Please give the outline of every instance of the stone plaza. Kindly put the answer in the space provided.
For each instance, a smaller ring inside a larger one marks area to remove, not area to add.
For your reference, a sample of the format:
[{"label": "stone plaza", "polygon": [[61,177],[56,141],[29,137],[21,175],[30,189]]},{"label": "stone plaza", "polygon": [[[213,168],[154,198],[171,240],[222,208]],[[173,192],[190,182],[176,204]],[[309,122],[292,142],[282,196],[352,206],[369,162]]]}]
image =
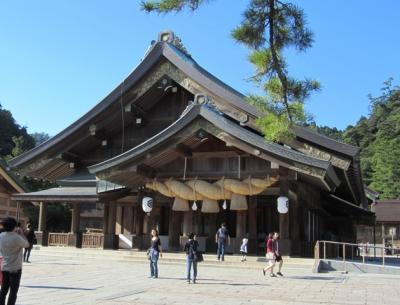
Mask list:
[{"label": "stone plaza", "polygon": [[68,249],[49,250],[34,250],[31,263],[24,265],[22,279],[17,304],[23,305],[100,304],[104,305],[121,304],[222,304],[226,305],[253,304],[291,304],[372,304],[399,304],[400,296],[399,284],[400,276],[389,275],[326,273],[320,274],[312,273],[311,268],[298,266],[289,263],[282,271],[284,278],[263,277],[261,269],[263,264],[255,262],[241,263],[239,256],[237,264],[231,260],[219,263],[207,256],[205,262],[198,264],[198,284],[188,284],[185,279],[185,266],[183,260],[174,262],[168,259],[168,252],[159,262],[159,279],[148,278],[149,266],[145,260],[133,260],[115,259],[117,253],[113,251],[93,251],[91,256],[84,255],[77,250],[70,253]]}]

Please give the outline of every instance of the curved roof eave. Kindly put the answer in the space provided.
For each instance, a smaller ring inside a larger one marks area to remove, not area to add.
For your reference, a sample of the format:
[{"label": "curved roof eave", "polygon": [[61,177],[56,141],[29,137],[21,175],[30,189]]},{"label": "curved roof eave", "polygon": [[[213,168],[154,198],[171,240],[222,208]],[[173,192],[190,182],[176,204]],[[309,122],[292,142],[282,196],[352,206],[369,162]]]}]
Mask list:
[{"label": "curved roof eave", "polygon": [[[129,89],[145,75],[158,61],[163,56],[184,73],[209,91],[232,105],[233,107],[246,112],[252,116],[257,117],[259,114],[255,107],[249,104],[245,100],[245,96],[220,80],[197,64],[190,56],[184,53],[170,43],[159,41],[152,46],[143,59],[124,81],[120,83],[117,87],[100,102],[80,118],[55,136],[38,146],[9,161],[10,167],[17,167],[22,165],[39,156],[71,135],[87,124],[98,115],[105,110],[114,102],[120,98],[121,92]],[[338,142],[313,132],[303,127],[295,127],[296,135],[307,140],[314,142],[329,149],[354,156],[359,150],[358,148]]]},{"label": "curved roof eave", "polygon": [[183,129],[191,123],[196,117],[200,116],[221,130],[241,140],[247,144],[258,148],[272,155],[288,160],[294,161],[301,164],[324,170],[329,178],[337,187],[339,180],[334,171],[330,162],[311,157],[274,143],[266,142],[264,138],[250,131],[227,119],[208,107],[203,105],[190,105],[179,119],[168,127],[151,138],[126,152],[98,164],[88,167],[89,172],[96,174],[127,163],[140,156],[150,149],[155,147]]},{"label": "curved roof eave", "polygon": [[150,70],[163,54],[163,49],[161,44],[157,42],[151,49],[142,61],[134,69],[124,81],[119,84],[116,88],[85,114],[73,123],[53,137],[32,149],[9,161],[10,167],[17,167],[27,162],[43,153],[50,148],[64,140],[69,136],[77,131],[105,110],[112,104],[121,97],[122,94],[139,80]]},{"label": "curved roof eave", "polygon": [[200,66],[189,56],[185,54],[171,44],[166,42],[157,42],[151,48],[140,63],[134,69],[126,79],[122,82],[109,94],[105,98],[76,121],[56,135],[38,146],[9,161],[11,167],[17,167],[33,159],[43,153],[50,148],[64,140],[69,136],[76,132],[109,107],[114,102],[120,98],[122,90],[124,93],[139,81],[159,60],[163,56],[184,73],[214,94],[222,98],[236,108],[246,111],[251,115],[256,116],[257,112],[255,108],[244,101],[245,96],[223,82],[205,70]]}]

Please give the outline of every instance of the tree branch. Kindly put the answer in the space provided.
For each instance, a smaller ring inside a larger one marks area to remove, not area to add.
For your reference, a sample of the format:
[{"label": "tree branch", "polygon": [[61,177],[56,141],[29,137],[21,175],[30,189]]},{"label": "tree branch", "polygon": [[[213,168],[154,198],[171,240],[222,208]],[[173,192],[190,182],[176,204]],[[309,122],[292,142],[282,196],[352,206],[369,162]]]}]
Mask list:
[{"label": "tree branch", "polygon": [[284,72],[281,66],[275,46],[275,38],[274,34],[275,24],[274,25],[276,9],[275,8],[275,0],[269,0],[269,7],[270,13],[268,17],[269,27],[269,42],[271,50],[273,65],[281,82],[283,90],[283,101],[290,121],[293,122],[293,118],[292,117],[291,112],[288,101],[288,82],[287,77]]}]

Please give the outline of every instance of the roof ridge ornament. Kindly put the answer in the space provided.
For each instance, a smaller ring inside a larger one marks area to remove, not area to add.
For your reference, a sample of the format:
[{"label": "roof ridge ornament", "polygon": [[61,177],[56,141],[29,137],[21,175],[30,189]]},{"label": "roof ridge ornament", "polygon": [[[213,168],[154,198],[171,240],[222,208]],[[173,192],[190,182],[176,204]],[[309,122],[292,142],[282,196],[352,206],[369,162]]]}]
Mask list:
[{"label": "roof ridge ornament", "polygon": [[220,111],[215,103],[212,98],[208,95],[204,93],[196,93],[194,97],[193,101],[189,101],[187,106],[183,112],[182,111],[181,117],[185,115],[188,112],[194,107],[198,106],[205,107],[210,110],[219,115],[224,116],[223,112]]},{"label": "roof ridge ornament", "polygon": [[164,42],[172,44],[174,46],[182,52],[188,56],[191,57],[190,53],[187,50],[182,41],[173,31],[169,30],[165,31],[163,31],[159,33],[158,38],[158,42]]}]

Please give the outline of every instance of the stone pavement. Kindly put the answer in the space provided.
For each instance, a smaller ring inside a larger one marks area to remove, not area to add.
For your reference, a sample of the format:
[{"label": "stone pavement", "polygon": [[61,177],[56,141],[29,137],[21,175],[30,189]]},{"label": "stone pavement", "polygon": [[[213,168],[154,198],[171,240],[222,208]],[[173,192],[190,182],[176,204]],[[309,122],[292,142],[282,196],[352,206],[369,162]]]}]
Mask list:
[{"label": "stone pavement", "polygon": [[159,279],[148,278],[149,268],[148,263],[138,262],[110,261],[83,257],[62,257],[32,252],[32,263],[24,265],[22,279],[17,304],[24,305],[50,305],[73,304],[87,305],[91,304],[106,305],[182,304],[249,305],[271,304],[275,305],[288,304],[292,305],[331,304],[400,304],[400,276],[361,274],[342,274],[338,273],[316,274],[306,271],[293,269],[283,270],[285,277],[281,278],[263,277],[261,270],[229,267],[222,263],[218,266],[206,266],[199,264],[198,284],[187,284],[184,278],[185,264],[169,264],[159,260]]}]

